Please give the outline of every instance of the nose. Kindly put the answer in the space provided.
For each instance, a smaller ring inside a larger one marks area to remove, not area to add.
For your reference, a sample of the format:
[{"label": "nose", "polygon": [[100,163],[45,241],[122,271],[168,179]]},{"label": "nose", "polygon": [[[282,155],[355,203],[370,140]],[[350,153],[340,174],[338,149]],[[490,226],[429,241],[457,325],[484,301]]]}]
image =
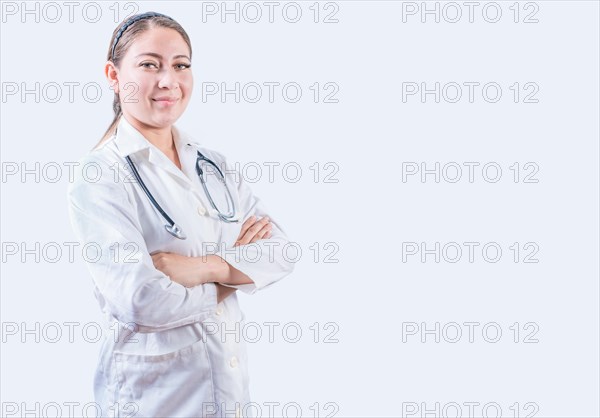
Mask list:
[{"label": "nose", "polygon": [[177,79],[177,76],[174,69],[165,69],[161,74],[158,84],[159,88],[163,88],[174,89],[179,88],[179,83]]}]

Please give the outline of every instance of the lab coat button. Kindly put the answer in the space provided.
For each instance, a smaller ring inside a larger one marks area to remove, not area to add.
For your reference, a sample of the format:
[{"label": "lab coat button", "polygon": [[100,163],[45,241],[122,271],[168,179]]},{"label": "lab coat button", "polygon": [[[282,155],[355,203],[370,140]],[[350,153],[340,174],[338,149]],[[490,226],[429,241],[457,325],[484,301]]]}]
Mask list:
[{"label": "lab coat button", "polygon": [[230,366],[233,368],[237,367],[238,363],[237,356],[236,358],[235,356],[231,358],[230,362]]},{"label": "lab coat button", "polygon": [[221,315],[223,312],[223,308],[220,306],[218,306],[215,313],[217,314],[215,315]]},{"label": "lab coat button", "polygon": [[203,207],[205,206],[199,205],[197,211],[198,209],[198,214],[202,216],[204,216],[206,213],[206,209]]}]

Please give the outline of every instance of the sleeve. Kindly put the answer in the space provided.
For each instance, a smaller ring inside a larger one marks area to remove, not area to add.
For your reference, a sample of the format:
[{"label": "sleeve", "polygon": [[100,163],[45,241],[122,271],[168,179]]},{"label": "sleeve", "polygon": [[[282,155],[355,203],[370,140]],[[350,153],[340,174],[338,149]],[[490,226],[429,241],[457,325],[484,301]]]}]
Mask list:
[{"label": "sleeve", "polygon": [[[152,332],[177,327],[205,320],[217,307],[217,290],[214,282],[187,288],[175,282],[155,267],[146,246],[136,210],[122,182],[116,182],[108,163],[81,159],[75,171],[75,176],[68,188],[68,202],[71,224],[76,237],[83,249],[90,248],[89,253],[95,253],[93,259],[86,259],[88,269],[98,290],[111,314],[121,323],[136,323],[138,332]],[[101,174],[98,181],[90,182],[81,168],[90,164],[96,165]]]},{"label": "sleeve", "polygon": [[[226,168],[226,179],[234,179],[239,197],[241,218],[240,222],[242,223],[254,214],[258,218],[268,216],[273,224],[271,238],[258,240],[257,242],[235,247],[223,245],[219,246],[219,250],[215,254],[222,258],[233,267],[250,277],[254,283],[238,285],[224,285],[236,288],[247,294],[252,294],[269,286],[287,276],[294,270],[295,264],[287,254],[289,247],[298,246],[290,241],[283,229],[276,219],[268,210],[259,197],[255,196],[239,172],[234,169],[221,154],[217,153]],[[293,255],[295,250],[290,249],[289,253]]]}]

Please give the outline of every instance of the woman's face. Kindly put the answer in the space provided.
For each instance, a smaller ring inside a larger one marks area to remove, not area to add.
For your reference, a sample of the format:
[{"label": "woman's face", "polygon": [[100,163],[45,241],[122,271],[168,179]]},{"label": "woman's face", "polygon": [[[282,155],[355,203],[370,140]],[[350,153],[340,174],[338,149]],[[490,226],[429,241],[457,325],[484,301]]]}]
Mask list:
[{"label": "woman's face", "polygon": [[151,29],[142,33],[133,41],[123,57],[118,72],[118,92],[120,97],[123,113],[146,127],[159,129],[168,128],[179,118],[186,108],[190,98],[193,87],[193,78],[191,68],[190,52],[188,46],[180,34],[172,29],[159,27]]}]

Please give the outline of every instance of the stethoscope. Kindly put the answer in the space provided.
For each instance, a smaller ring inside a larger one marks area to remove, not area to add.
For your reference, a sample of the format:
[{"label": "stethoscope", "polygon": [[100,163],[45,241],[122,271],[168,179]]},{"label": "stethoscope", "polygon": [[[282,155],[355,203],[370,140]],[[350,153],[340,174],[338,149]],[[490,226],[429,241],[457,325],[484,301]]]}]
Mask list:
[{"label": "stethoscope", "polygon": [[[219,218],[223,221],[229,223],[235,223],[240,221],[234,218],[236,213],[235,204],[231,193],[228,187],[222,172],[214,162],[206,157],[199,151],[197,151],[198,156],[196,162],[196,172],[200,180],[204,190],[212,207],[216,210]],[[223,214],[216,205],[207,187],[203,177],[204,172],[200,165],[200,161],[204,161],[213,167],[220,176],[219,181],[224,185],[226,193],[227,203],[229,211],[227,214]],[[133,162],[129,156],[125,156],[138,183],[149,199],[152,204],[160,213],[167,222],[164,227],[170,234],[179,239],[185,240],[187,238],[182,230],[162,208],[150,192],[141,178]]]}]

